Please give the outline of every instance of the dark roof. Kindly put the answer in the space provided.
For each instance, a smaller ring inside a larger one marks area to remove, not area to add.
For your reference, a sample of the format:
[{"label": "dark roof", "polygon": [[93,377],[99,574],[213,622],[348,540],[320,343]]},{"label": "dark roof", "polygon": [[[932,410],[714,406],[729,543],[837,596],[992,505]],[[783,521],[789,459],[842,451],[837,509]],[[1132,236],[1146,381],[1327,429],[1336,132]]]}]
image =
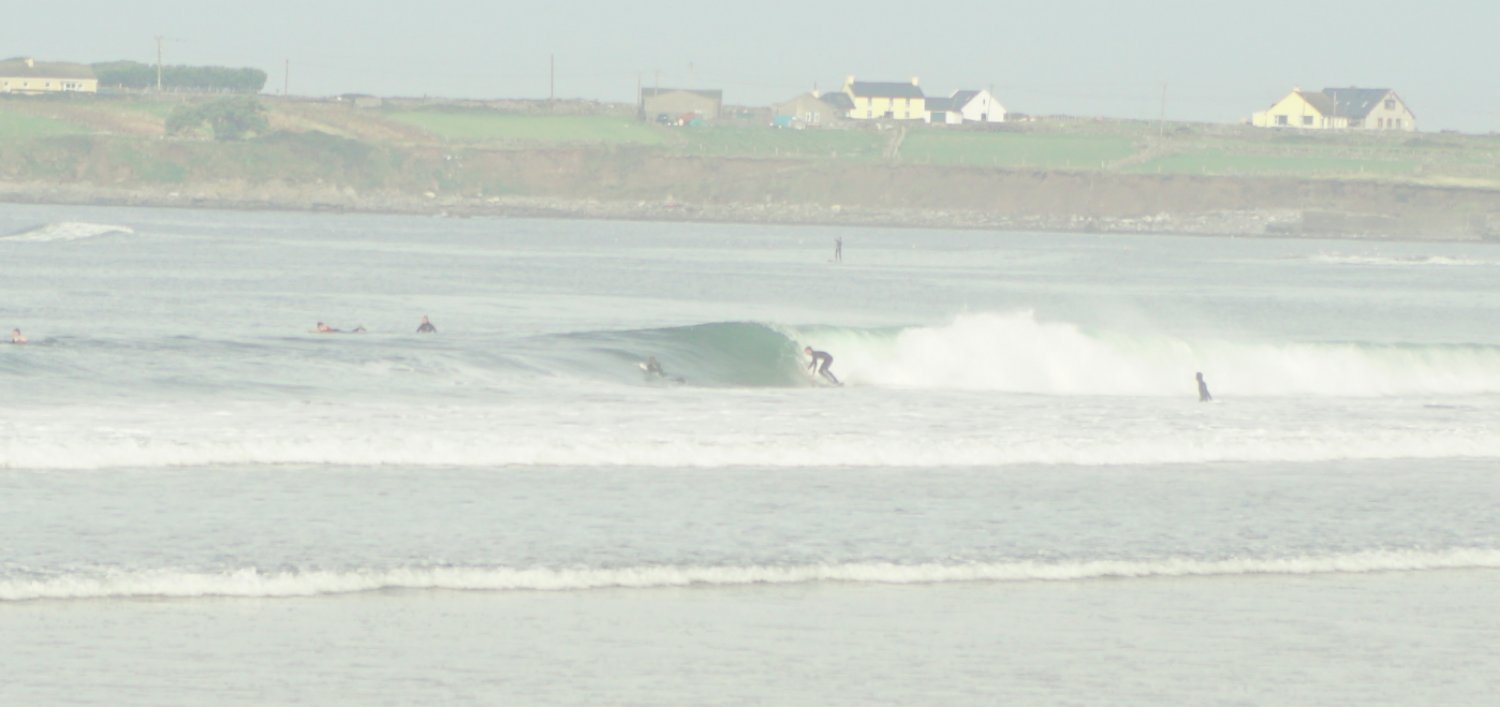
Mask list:
[{"label": "dark roof", "polygon": [[853,109],[854,105],[852,100],[847,94],[839,92],[821,94],[820,100],[836,108],[847,111]]},{"label": "dark roof", "polygon": [[945,111],[952,111],[961,108],[962,104],[958,104],[954,99],[941,97],[927,97],[925,101],[925,106],[927,110],[932,112]]},{"label": "dark roof", "polygon": [[866,82],[856,81],[851,84],[851,91],[857,96],[895,98],[923,98],[924,96],[919,86],[908,82]]},{"label": "dark roof", "polygon": [[1300,96],[1325,117],[1333,117],[1336,113],[1337,107],[1333,100],[1325,94],[1306,91],[1296,91]]},{"label": "dark roof", "polygon": [[678,89],[680,88],[641,88],[641,94],[642,98],[662,96],[674,93],[689,93],[696,94],[710,99],[722,101],[722,90]]},{"label": "dark roof", "polygon": [[955,109],[961,109],[976,97],[980,92],[976,90],[961,90],[955,92],[950,99]]},{"label": "dark roof", "polygon": [[1364,89],[1352,87],[1346,88],[1325,88],[1322,93],[1330,98],[1331,102],[1336,106],[1336,115],[1353,119],[1364,119],[1388,95],[1393,92],[1389,89]]},{"label": "dark roof", "polygon": [[78,79],[92,79],[96,78],[91,68],[82,64],[58,62],[33,62],[29,66],[24,58],[14,58],[0,61],[0,75],[8,77],[31,78]]}]

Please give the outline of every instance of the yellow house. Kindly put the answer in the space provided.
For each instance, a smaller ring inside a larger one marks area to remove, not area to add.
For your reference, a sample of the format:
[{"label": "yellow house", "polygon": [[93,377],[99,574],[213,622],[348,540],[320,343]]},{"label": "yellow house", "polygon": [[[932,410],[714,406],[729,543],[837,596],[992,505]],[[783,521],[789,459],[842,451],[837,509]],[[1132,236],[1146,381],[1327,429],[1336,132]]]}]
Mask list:
[{"label": "yellow house", "polygon": [[28,57],[0,61],[0,93],[38,94],[60,92],[98,92],[98,81],[91,69],[86,65],[57,62],[38,62]]},{"label": "yellow house", "polygon": [[909,83],[891,82],[859,82],[852,75],[846,79],[843,90],[854,106],[848,111],[848,118],[859,120],[927,120],[927,112],[924,95],[915,76]]},{"label": "yellow house", "polygon": [[1395,92],[1389,89],[1348,88],[1326,88],[1319,92],[1310,92],[1296,89],[1265,111],[1253,114],[1251,124],[1257,127],[1285,127],[1309,129],[1338,129],[1416,131],[1416,118]]}]

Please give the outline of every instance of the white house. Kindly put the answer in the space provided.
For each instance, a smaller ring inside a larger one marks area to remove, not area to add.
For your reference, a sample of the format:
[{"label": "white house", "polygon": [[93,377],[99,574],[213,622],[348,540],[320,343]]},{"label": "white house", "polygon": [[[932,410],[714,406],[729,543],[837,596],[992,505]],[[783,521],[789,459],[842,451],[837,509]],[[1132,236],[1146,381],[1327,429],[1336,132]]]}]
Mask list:
[{"label": "white house", "polygon": [[959,90],[947,98],[928,98],[927,103],[928,113],[927,122],[955,125],[967,122],[990,123],[1000,123],[1005,121],[1006,109],[986,90]]}]

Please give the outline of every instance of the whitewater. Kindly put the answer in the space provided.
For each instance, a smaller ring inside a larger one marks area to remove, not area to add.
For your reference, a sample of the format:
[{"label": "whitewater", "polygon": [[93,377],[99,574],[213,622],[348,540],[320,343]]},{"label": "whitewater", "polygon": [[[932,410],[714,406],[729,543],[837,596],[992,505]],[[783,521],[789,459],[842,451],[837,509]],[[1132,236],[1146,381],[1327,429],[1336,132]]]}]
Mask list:
[{"label": "whitewater", "polygon": [[[513,703],[538,704],[1481,703],[1495,691],[1500,617],[1491,598],[1500,574],[1500,303],[1494,245],[470,219],[8,205],[0,214],[0,331],[24,330],[28,344],[0,344],[0,652],[0,704]],[[831,353],[842,387],[825,386],[807,371],[806,345]],[[1215,400],[1199,403],[1194,375],[1202,372]],[[641,371],[648,355],[663,364],[664,377]],[[829,262],[835,237],[844,240],[844,263]],[[205,665],[222,678],[211,687],[195,676]],[[425,314],[438,333],[415,332]]]}]

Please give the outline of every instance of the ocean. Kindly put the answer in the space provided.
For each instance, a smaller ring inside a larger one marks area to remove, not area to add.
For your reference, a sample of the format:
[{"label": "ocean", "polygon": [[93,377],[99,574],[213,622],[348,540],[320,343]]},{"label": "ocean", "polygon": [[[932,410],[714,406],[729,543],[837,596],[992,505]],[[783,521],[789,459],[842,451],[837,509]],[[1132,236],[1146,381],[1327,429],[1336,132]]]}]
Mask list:
[{"label": "ocean", "polygon": [[[0,348],[0,705],[534,704],[538,705],[1491,704],[1500,686],[1500,250],[1495,245],[509,219],[13,205],[0,208],[0,333],[19,327],[30,342]],[[805,346],[831,353],[841,388],[821,383],[806,371]],[[1215,400],[1199,402],[1195,373],[1202,372]],[[640,369],[647,356],[660,360],[664,377]],[[415,333],[424,314],[438,332]]]}]

